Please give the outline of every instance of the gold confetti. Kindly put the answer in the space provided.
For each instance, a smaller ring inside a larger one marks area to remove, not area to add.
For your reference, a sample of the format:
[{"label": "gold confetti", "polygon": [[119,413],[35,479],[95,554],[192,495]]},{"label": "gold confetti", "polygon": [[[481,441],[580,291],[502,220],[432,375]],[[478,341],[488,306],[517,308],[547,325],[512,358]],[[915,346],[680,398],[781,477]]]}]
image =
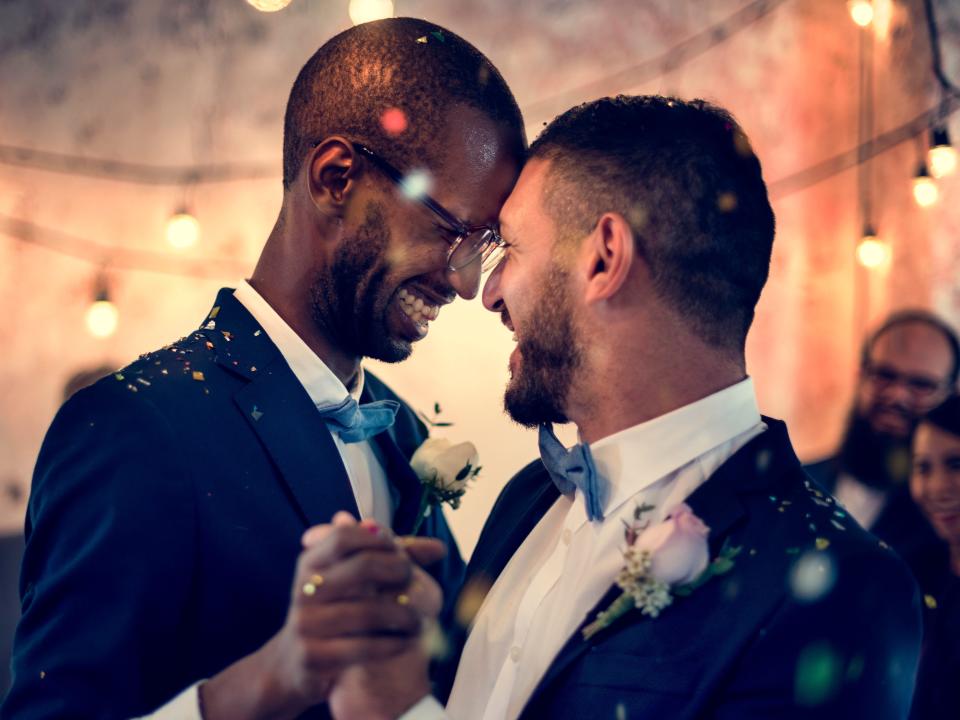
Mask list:
[{"label": "gold confetti", "polygon": [[220,306],[215,306],[211,311],[209,315],[208,319],[215,319],[218,315],[220,310]]},{"label": "gold confetti", "polygon": [[115,373],[114,377],[119,381],[123,381],[125,376],[121,373]]},{"label": "gold confetti", "polygon": [[416,42],[420,44],[427,44],[428,40],[427,36],[422,36],[418,38],[417,37]]},{"label": "gold confetti", "polygon": [[214,346],[212,342],[208,341],[205,344],[207,348],[207,349],[212,350],[214,349]]},{"label": "gold confetti", "polygon": [[203,372],[199,371],[193,371],[192,376],[195,381],[204,381],[205,379]]},{"label": "gold confetti", "polygon": [[816,548],[821,551],[826,550],[830,546],[830,542],[827,538],[818,537],[815,542]]},{"label": "gold confetti", "polygon": [[924,596],[924,602],[927,607],[932,610],[937,609],[938,605],[935,597],[926,593]]}]

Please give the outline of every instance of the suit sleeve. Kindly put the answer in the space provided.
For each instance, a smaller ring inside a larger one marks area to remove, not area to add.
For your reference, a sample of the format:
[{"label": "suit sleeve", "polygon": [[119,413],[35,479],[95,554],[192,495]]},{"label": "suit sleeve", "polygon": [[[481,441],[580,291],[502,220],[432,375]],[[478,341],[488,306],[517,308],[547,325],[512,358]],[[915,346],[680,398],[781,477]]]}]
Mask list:
[{"label": "suit sleeve", "polygon": [[922,632],[919,592],[905,565],[890,550],[878,550],[849,557],[837,564],[833,588],[817,601],[787,600],[761,630],[746,651],[712,717],[721,720],[746,720],[771,717],[808,720],[831,718],[870,718],[874,720],[907,720],[916,674]]},{"label": "suit sleeve", "polygon": [[105,381],[76,395],[60,410],[45,438],[36,467],[27,517],[26,542],[20,586],[22,616],[14,639],[12,686],[0,714],[5,720],[59,718],[128,718],[149,711],[190,683],[179,675],[190,650],[179,645],[193,563],[194,505],[182,448],[177,446],[172,428],[149,402],[121,385]]}]

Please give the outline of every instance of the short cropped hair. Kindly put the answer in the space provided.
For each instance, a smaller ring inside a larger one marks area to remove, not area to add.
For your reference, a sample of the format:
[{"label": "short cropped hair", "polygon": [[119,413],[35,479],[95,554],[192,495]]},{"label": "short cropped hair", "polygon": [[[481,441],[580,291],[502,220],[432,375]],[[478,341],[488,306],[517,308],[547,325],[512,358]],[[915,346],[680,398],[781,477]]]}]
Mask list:
[{"label": "short cropped hair", "polygon": [[950,386],[954,387],[960,374],[960,341],[955,331],[946,321],[928,310],[914,308],[897,311],[893,313],[872,333],[865,340],[861,349],[861,368],[867,368],[870,363],[874,346],[881,336],[891,330],[901,326],[917,324],[925,325],[942,334],[951,351],[952,359],[951,371],[946,379]]},{"label": "short cropped hair", "polygon": [[[393,18],[357,25],[331,38],[306,62],[293,84],[285,113],[283,151],[283,188],[290,189],[310,148],[330,135],[341,134],[367,145],[400,168],[442,164],[444,150],[432,142],[444,126],[446,111],[456,102],[478,109],[504,128],[518,162],[525,156],[526,138],[521,114],[515,99],[498,70],[475,47],[450,31],[421,19]],[[401,132],[384,128],[384,112],[395,109],[402,112],[391,117],[407,127]]]},{"label": "short cropped hair", "polygon": [[656,291],[702,340],[722,349],[742,353],[757,301],[768,276],[775,224],[759,162],[741,128],[727,111],[701,100],[686,101],[662,96],[619,96],[595,101],[571,109],[553,120],[530,147],[530,156],[551,160],[545,191],[545,205],[559,226],[582,236],[590,232],[604,212],[618,212],[630,223],[640,255],[649,265]]}]

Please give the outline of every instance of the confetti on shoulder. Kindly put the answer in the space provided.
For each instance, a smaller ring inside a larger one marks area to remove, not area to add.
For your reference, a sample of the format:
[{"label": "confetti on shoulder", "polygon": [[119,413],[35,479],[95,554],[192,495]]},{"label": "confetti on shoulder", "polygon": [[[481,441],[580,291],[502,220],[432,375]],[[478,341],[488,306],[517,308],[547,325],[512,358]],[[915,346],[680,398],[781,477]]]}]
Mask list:
[{"label": "confetti on shoulder", "polygon": [[445,37],[441,30],[437,30],[429,33],[440,42],[445,44]]},{"label": "confetti on shoulder", "polygon": [[422,36],[418,38],[417,37],[416,42],[420,44],[427,44],[428,42],[428,37],[426,36]]},{"label": "confetti on shoulder", "polygon": [[258,337],[262,334],[262,330],[260,328],[253,333],[254,337]]},{"label": "confetti on shoulder", "polygon": [[218,315],[220,310],[220,306],[215,306],[211,311],[208,317],[208,319],[215,319]]},{"label": "confetti on shoulder", "polygon": [[122,381],[125,379],[123,374],[118,372],[114,374],[115,379],[118,381]]},{"label": "confetti on shoulder", "polygon": [[192,376],[195,381],[204,381],[205,379],[204,373],[201,371],[193,371]]},{"label": "confetti on shoulder", "polygon": [[264,413],[259,410],[258,406],[254,405],[254,406],[250,414],[254,421],[258,421],[262,417]]}]

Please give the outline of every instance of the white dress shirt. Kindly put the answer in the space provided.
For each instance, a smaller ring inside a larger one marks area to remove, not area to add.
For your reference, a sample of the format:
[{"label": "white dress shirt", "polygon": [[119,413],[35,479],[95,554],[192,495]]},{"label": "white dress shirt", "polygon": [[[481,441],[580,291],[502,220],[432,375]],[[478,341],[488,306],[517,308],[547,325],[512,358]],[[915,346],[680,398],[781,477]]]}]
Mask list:
[{"label": "white dress shirt", "polygon": [[[338,404],[349,395],[358,401],[363,390],[364,374],[361,366],[355,386],[349,391],[337,377],[248,282],[244,281],[235,291],[234,296],[252,315],[278,350],[315,405]],[[352,487],[361,519],[373,518],[382,525],[391,527],[393,510],[384,469],[368,441],[345,443],[335,433],[331,433],[342,460]],[[191,686],[149,716],[145,716],[145,720],[201,720],[198,692],[201,681]]]},{"label": "white dress shirt", "polygon": [[516,551],[492,587],[476,617],[465,646],[446,711],[432,698],[425,698],[404,715],[401,720],[511,720],[517,718],[562,647],[612,585],[623,562],[624,520],[631,520],[634,508],[644,502],[656,508],[644,517],[656,523],[711,476],[713,472],[746,443],[765,429],[758,410],[752,380],[748,379],[670,413],[599,440],[590,446],[599,473],[610,486],[603,521],[589,522],[580,492],[559,497]]}]

